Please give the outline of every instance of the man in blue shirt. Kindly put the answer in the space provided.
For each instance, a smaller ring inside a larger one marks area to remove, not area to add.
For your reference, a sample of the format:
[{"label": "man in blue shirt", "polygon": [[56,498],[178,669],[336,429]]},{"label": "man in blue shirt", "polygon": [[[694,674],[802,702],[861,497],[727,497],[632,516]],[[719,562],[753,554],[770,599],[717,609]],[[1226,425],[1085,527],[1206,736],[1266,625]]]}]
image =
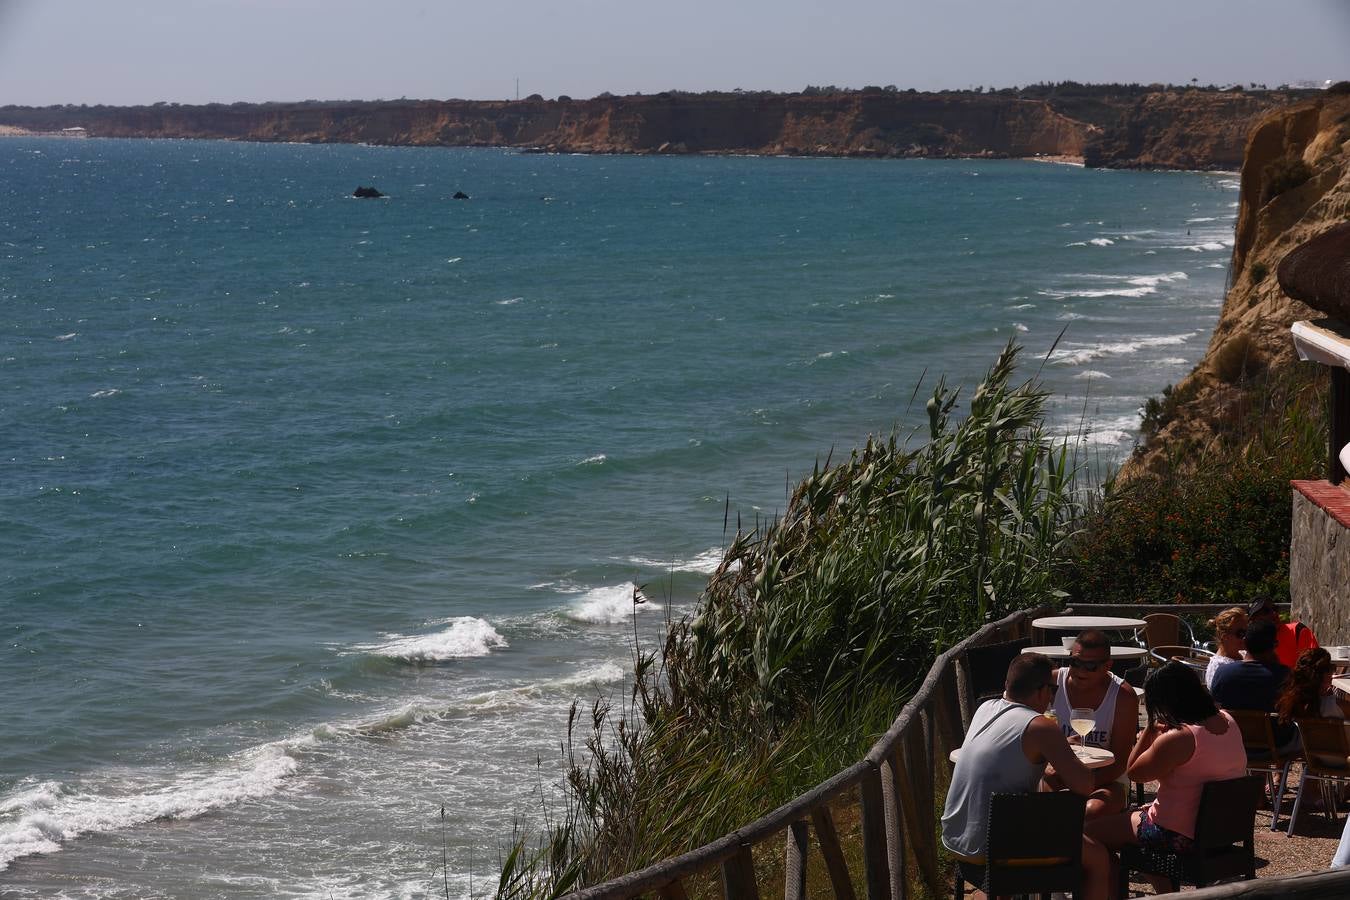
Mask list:
[{"label": "man in blue shirt", "polygon": [[[1219,706],[1229,710],[1252,710],[1273,713],[1277,700],[1290,673],[1288,668],[1280,664],[1275,651],[1277,635],[1277,625],[1269,620],[1254,619],[1248,626],[1246,639],[1247,659],[1240,663],[1220,667],[1215,674],[1211,686],[1211,692]],[[1283,748],[1298,737],[1291,724],[1276,727],[1275,742]]]}]

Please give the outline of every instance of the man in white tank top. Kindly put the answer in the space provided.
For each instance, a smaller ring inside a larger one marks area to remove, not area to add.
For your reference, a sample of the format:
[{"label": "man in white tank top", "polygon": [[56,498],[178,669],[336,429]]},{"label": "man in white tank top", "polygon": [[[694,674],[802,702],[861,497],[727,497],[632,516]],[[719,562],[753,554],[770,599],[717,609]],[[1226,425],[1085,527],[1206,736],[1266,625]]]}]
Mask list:
[{"label": "man in white tank top", "polygon": [[[1080,633],[1071,650],[1068,664],[1057,670],[1058,691],[1051,707],[1066,737],[1075,743],[1080,739],[1071,726],[1071,711],[1076,708],[1093,709],[1093,729],[1080,741],[1087,745],[1105,748],[1115,754],[1115,761],[1109,766],[1093,770],[1097,787],[1089,799],[1086,814],[1088,818],[1117,813],[1124,809],[1128,795],[1129,782],[1123,777],[1138,728],[1138,698],[1132,687],[1112,672],[1110,641],[1103,632],[1093,629]],[[1046,782],[1051,788],[1060,789],[1052,775]]]}]

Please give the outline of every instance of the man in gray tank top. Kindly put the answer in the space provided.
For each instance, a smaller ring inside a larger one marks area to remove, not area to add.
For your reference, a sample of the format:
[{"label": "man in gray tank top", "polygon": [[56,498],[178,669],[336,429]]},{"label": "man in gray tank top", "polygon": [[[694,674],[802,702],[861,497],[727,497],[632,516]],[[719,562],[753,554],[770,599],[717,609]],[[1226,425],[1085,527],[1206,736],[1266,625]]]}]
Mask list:
[{"label": "man in gray tank top", "polygon": [[[1095,790],[1095,777],[1076,757],[1057,724],[1042,714],[1054,700],[1057,683],[1047,656],[1025,652],[1014,659],[1007,673],[1004,696],[984,702],[974,714],[953,773],[942,819],[942,844],[966,860],[981,860],[985,851],[990,796],[996,793],[1031,793],[1040,789],[1047,762],[1068,789],[1087,797]],[[1109,860],[1103,846],[1085,836],[1083,851],[1085,874],[1085,900],[1098,900],[1094,887],[1104,888],[1109,881]]]}]

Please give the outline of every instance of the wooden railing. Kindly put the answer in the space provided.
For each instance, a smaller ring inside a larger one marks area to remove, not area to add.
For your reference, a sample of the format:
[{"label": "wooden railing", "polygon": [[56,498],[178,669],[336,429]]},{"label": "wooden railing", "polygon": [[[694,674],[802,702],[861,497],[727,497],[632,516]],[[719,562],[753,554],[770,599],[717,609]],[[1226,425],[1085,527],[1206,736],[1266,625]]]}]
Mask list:
[{"label": "wooden railing", "polygon": [[852,877],[836,829],[831,804],[855,791],[860,809],[864,882],[867,900],[903,900],[909,895],[910,867],[934,897],[947,892],[941,872],[934,817],[939,768],[945,769],[949,752],[961,745],[971,711],[967,699],[966,651],[972,647],[1029,636],[1031,620],[1046,611],[1021,611],[984,627],[938,656],[917,692],[863,759],[756,821],[695,850],[569,895],[570,900],[623,900],[656,893],[664,900],[686,900],[685,881],[718,866],[725,900],[758,900],[760,894],[751,849],[784,835],[785,900],[805,898],[809,835],[813,831],[836,900],[857,900]]}]

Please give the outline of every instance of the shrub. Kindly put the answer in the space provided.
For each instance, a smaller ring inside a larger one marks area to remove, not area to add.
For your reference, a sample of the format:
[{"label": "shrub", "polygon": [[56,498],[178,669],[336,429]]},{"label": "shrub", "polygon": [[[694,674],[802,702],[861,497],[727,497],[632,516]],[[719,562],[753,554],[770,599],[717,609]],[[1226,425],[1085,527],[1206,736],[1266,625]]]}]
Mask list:
[{"label": "shrub", "polygon": [[1259,350],[1248,332],[1240,332],[1222,344],[1215,355],[1214,362],[1216,376],[1226,383],[1235,383],[1253,374],[1261,368],[1263,361]]},{"label": "shrub", "polygon": [[1350,94],[1350,81],[1343,80],[1335,83],[1327,87],[1326,93],[1333,95]]},{"label": "shrub", "polygon": [[1259,283],[1265,279],[1269,272],[1267,265],[1258,261],[1252,263],[1249,269],[1249,279],[1254,284]]},{"label": "shrub", "polygon": [[1301,185],[1311,178],[1313,170],[1298,156],[1288,156],[1274,160],[1263,169],[1262,178],[1263,187],[1262,196],[1262,203],[1268,202],[1275,197]]},{"label": "shrub", "polygon": [[1151,397],[1146,400],[1143,408],[1140,429],[1146,438],[1151,437],[1159,432],[1175,418],[1180,408],[1194,396],[1194,388],[1190,386],[1176,387],[1168,384],[1163,390],[1160,398]]}]

